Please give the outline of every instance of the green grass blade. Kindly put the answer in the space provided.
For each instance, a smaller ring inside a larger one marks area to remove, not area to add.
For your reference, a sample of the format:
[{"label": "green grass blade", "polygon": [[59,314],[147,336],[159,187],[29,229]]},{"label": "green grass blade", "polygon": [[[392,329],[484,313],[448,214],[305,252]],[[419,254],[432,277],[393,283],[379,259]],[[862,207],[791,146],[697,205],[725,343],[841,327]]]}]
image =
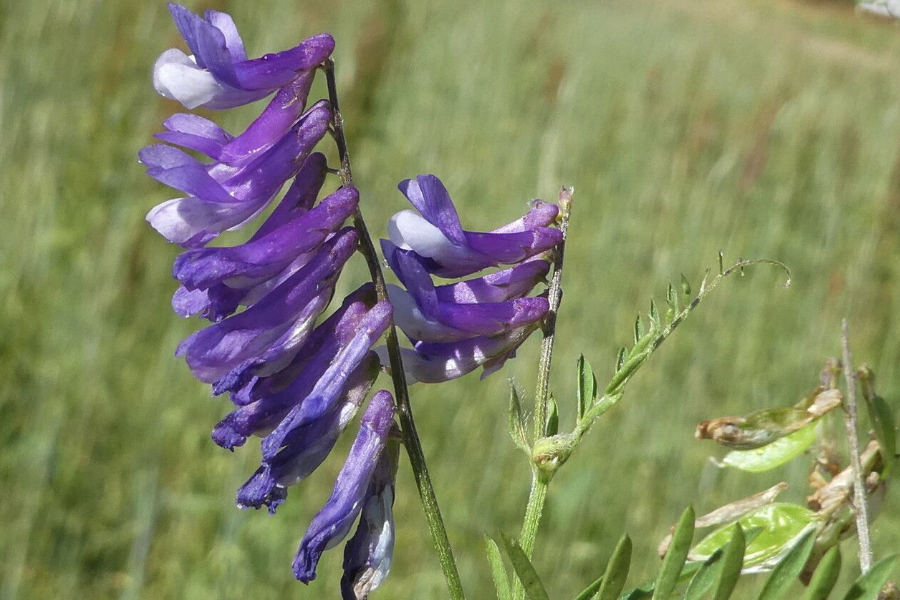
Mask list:
[{"label": "green grass blade", "polygon": [[725,548],[720,574],[713,600],[728,600],[733,592],[741,575],[747,540],[742,527],[737,522],[734,526],[734,533],[731,540]]},{"label": "green grass blade", "polygon": [[534,567],[518,543],[501,532],[501,538],[517,576],[521,582],[529,600],[549,600],[549,597]]},{"label": "green grass blade", "polygon": [[604,581],[599,590],[598,600],[615,600],[623,590],[630,568],[632,552],[632,543],[630,537],[626,534],[621,538],[616,547],[613,554],[608,563],[603,577]]},{"label": "green grass blade", "polygon": [[815,543],[816,530],[811,528],[800,539],[774,568],[766,582],[758,600],[780,600],[784,597],[801,572]]},{"label": "green grass blade", "polygon": [[844,597],[844,600],[875,600],[882,588],[888,580],[895,565],[900,555],[894,554],[879,561],[873,566],[869,572],[857,579]]},{"label": "green grass blade", "polygon": [[833,546],[826,554],[817,568],[813,576],[804,599],[805,600],[826,600],[834,588],[840,573],[842,559],[838,546]]},{"label": "green grass blade", "polygon": [[668,551],[664,559],[659,575],[657,579],[653,596],[653,600],[666,600],[671,594],[678,582],[679,577],[688,555],[693,538],[695,522],[695,514],[693,508],[689,506],[681,516]]},{"label": "green grass blade", "polygon": [[497,594],[498,600],[512,600],[512,594],[507,573],[503,563],[499,548],[492,538],[485,536],[488,561],[490,565],[492,578]]}]

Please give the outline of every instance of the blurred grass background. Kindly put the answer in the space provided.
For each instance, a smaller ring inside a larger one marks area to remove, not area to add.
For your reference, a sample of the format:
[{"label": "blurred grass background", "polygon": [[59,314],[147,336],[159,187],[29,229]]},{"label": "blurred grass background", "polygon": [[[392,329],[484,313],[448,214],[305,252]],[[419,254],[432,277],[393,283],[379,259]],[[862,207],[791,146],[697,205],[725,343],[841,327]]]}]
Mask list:
[{"label": "blurred grass background", "polygon": [[[663,348],[554,482],[535,561],[556,598],[571,597],[598,574],[615,541],[626,529],[636,541],[638,579],[654,567],[656,543],[689,501],[702,512],[787,478],[794,501],[805,496],[805,463],[762,477],[716,470],[706,459],[716,449],[692,440],[693,425],[701,419],[793,402],[813,386],[824,358],[837,353],[840,317],[850,318],[855,359],[871,363],[889,400],[900,398],[900,34],[896,27],[859,18],[849,3],[776,0],[654,0],[581,2],[445,1],[220,0],[186,4],[232,12],[253,55],[291,46],[304,36],[327,29],[338,39],[336,58],[355,171],[369,223],[381,235],[387,216],[406,206],[394,185],[403,178],[430,171],[443,177],[470,228],[490,228],[520,215],[530,197],[552,199],[562,183],[577,187],[553,387],[571,424],[575,358],[583,351],[602,378],[610,372],[616,348],[629,340],[634,313],[683,271],[696,284],[722,248],[728,258],[766,256],[782,260],[794,269],[794,286],[778,290],[779,274],[762,268],[727,282]],[[226,411],[171,353],[196,325],[169,312],[170,262],[176,254],[143,222],[144,213],[171,193],[145,176],[134,155],[177,107],[153,94],[149,72],[157,54],[180,42],[162,0],[0,1],[0,381],[0,599],[65,598],[335,598],[342,552],[327,553],[312,588],[294,582],[289,564],[308,521],[327,496],[341,456],[333,456],[274,516],[235,510],[232,496],[258,460],[252,447],[232,455],[212,445],[207,432]],[[413,388],[415,408],[434,479],[471,599],[492,597],[481,534],[499,529],[517,534],[527,492],[528,468],[506,436],[507,376],[531,391],[538,344],[534,338],[502,373],[479,383],[477,374],[442,386]],[[408,469],[402,467],[397,499],[398,539],[393,572],[378,598],[442,598],[443,585]],[[900,539],[900,513],[895,499],[875,525],[875,539],[882,554]],[[233,130],[251,118],[253,108],[221,116]],[[359,263],[342,280],[346,288],[365,275]]]}]

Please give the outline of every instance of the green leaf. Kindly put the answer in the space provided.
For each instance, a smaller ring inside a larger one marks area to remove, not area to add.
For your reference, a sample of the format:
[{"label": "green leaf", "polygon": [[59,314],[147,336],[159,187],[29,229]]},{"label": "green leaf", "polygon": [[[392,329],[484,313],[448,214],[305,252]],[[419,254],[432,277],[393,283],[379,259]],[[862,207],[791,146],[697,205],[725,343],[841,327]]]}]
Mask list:
[{"label": "green leaf", "polygon": [[713,600],[728,600],[733,592],[741,575],[746,547],[746,538],[740,523],[736,523],[731,528],[733,532],[731,540],[725,548],[720,574]]},{"label": "green leaf", "polygon": [[691,287],[689,282],[685,276],[681,273],[682,305],[686,307],[690,306],[692,298],[691,293]]},{"label": "green leaf", "polygon": [[816,530],[810,529],[795,542],[790,550],[777,564],[769,576],[760,595],[758,600],[782,600],[800,575],[813,548],[816,538]]},{"label": "green leaf", "polygon": [[512,594],[506,570],[503,564],[502,558],[499,549],[494,540],[487,536],[485,536],[488,560],[491,568],[491,572],[497,595],[498,600],[512,600]]},{"label": "green leaf", "polygon": [[578,386],[576,391],[578,410],[578,418],[581,419],[596,399],[597,389],[597,382],[591,367],[582,354],[578,360],[577,364]]},{"label": "green leaf", "polygon": [[879,443],[883,450],[883,454],[888,457],[893,458],[897,457],[896,427],[896,422],[891,407],[882,397],[875,395],[867,405],[869,408],[869,414],[875,430]]},{"label": "green leaf", "polygon": [[[773,503],[746,514],[737,521],[745,532],[746,548],[744,555],[744,568],[766,565],[780,557],[809,526],[816,521],[816,513],[804,507],[786,503]],[[693,548],[692,555],[707,557],[727,543],[732,537],[732,526],[728,525],[717,530],[707,536]]]},{"label": "green leaf", "polygon": [[650,302],[649,311],[650,331],[653,336],[657,335],[661,328],[660,316],[655,301],[651,299]]},{"label": "green leaf", "polygon": [[531,451],[527,439],[524,420],[521,403],[516,389],[513,383],[510,381],[510,402],[508,420],[509,431],[515,445],[520,449],[530,455]]},{"label": "green leaf", "polygon": [[529,600],[549,600],[549,597],[537,573],[532,564],[518,543],[501,532],[501,538],[517,576],[521,582]]},{"label": "green leaf", "polygon": [[546,428],[547,436],[555,436],[559,430],[559,411],[558,404],[554,396],[551,394],[549,399],[548,414]]},{"label": "green leaf", "polygon": [[713,585],[717,578],[722,566],[723,551],[720,549],[703,562],[700,568],[690,581],[684,596],[684,600],[699,600]]},{"label": "green leaf", "polygon": [[601,576],[587,587],[577,596],[575,600],[590,600],[594,599],[596,595],[602,584],[604,578]]},{"label": "green leaf", "polygon": [[719,270],[719,274],[722,275],[724,274],[724,253],[720,250],[718,254]]},{"label": "green leaf", "polygon": [[619,541],[607,565],[603,578],[603,582],[596,600],[615,600],[621,592],[624,587],[630,567],[632,552],[632,541],[626,533]]},{"label": "green leaf", "polygon": [[900,555],[895,554],[884,558],[876,563],[869,572],[857,579],[844,597],[844,600],[875,600],[882,588],[887,582],[896,563]]},{"label": "green leaf", "polygon": [[795,432],[779,439],[765,446],[751,450],[733,451],[727,454],[722,461],[724,465],[748,472],[756,473],[768,471],[786,463],[805,452],[817,440],[816,424],[812,423]]},{"label": "green leaf", "polygon": [[616,362],[616,372],[620,371],[624,365],[626,361],[628,355],[625,347],[621,347],[617,355]]},{"label": "green leaf", "polygon": [[679,310],[677,296],[673,285],[668,283],[666,297],[668,308],[666,314],[666,321],[670,324]]},{"label": "green leaf", "polygon": [[816,570],[812,578],[805,596],[803,600],[826,600],[834,588],[837,581],[840,575],[841,563],[841,555],[838,546],[833,546],[825,555]]},{"label": "green leaf", "polygon": [[679,577],[688,555],[693,537],[695,521],[695,514],[693,508],[689,506],[682,515],[673,535],[672,541],[664,559],[657,579],[653,596],[653,600],[666,600],[671,594],[678,582]]},{"label": "green leaf", "polygon": [[637,315],[634,325],[634,344],[638,345],[646,333],[645,328],[640,315]]}]

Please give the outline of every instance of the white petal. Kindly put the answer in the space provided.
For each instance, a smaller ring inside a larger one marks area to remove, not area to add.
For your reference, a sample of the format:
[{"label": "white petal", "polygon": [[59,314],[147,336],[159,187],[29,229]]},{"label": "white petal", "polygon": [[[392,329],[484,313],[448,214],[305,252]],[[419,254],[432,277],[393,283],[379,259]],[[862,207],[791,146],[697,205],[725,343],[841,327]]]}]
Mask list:
[{"label": "white petal", "polygon": [[247,218],[247,207],[231,204],[205,202],[195,197],[171,199],[154,207],[147,215],[146,220],[162,235],[171,242],[180,244],[186,242],[202,231],[220,232],[241,222]]},{"label": "white petal", "polygon": [[455,266],[461,263],[468,263],[473,254],[471,250],[456,246],[435,226],[415,212],[408,210],[404,210],[392,216],[388,224],[388,234],[392,242],[400,248],[406,250],[412,250],[423,256],[434,259],[442,264]]},{"label": "white petal", "polygon": [[178,49],[169,49],[158,58],[153,68],[153,84],[158,93],[165,97],[179,101],[189,110],[205,104],[217,97],[227,93],[225,89],[208,71],[197,66],[193,59]]}]

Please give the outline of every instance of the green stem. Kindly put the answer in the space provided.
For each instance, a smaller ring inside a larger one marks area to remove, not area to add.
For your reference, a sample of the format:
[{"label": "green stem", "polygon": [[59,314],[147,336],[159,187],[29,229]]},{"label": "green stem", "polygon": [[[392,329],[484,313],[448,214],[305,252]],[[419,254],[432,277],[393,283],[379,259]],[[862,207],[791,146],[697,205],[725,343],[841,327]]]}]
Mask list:
[{"label": "green stem", "polygon": [[[396,328],[392,323],[387,332],[386,339],[402,437],[418,489],[428,525],[448,589],[452,600],[466,600],[458,571],[427,467],[424,454],[413,417]],[[323,66],[326,76],[329,98],[333,114],[333,129],[341,164],[340,175],[343,186],[353,186],[352,174],[338,98],[334,70],[334,60],[329,58]],[[361,251],[365,257],[379,301],[387,300],[386,287],[378,256],[362,214],[358,206],[353,216],[354,226],[359,234]]]},{"label": "green stem", "polygon": [[[560,229],[562,233],[562,239],[556,252],[553,274],[548,293],[549,309],[544,328],[544,337],[542,341],[535,398],[534,423],[534,440],[546,437],[549,400],[549,382],[555,336],[556,319],[562,296],[561,284],[565,249],[571,206],[573,188],[564,188],[559,195],[559,203],[561,210]],[[532,471],[532,483],[519,542],[522,549],[528,558],[532,556],[549,486],[549,478],[542,476],[534,465]],[[524,588],[517,578],[514,589],[514,600],[524,600]]]}]

